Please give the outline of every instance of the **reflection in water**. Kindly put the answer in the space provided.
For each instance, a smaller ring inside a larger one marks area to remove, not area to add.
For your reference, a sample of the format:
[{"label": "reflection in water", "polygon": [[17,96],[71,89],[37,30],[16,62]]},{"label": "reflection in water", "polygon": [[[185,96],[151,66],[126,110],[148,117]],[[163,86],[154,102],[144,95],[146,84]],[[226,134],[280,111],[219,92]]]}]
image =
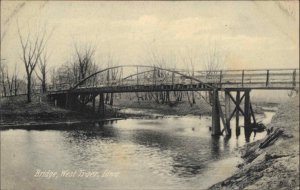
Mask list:
[{"label": "reflection in water", "polygon": [[[219,177],[210,177],[215,174],[219,166],[213,165],[220,160],[231,157],[233,149],[244,144],[246,140],[239,138],[211,137],[209,128],[211,122],[208,117],[190,117],[174,117],[155,119],[131,119],[114,122],[92,124],[84,126],[85,130],[50,130],[40,131],[10,130],[1,132],[1,168],[2,188],[13,189],[29,189],[46,187],[50,189],[69,189],[100,188],[142,188],[178,188],[182,189],[195,188],[205,188],[215,182],[212,178],[220,180],[230,174],[221,173]],[[77,171],[81,170],[90,171],[96,171],[101,174],[108,171],[121,173],[117,179],[104,177],[96,178],[65,178],[49,179],[33,177],[37,169],[55,171],[59,173],[63,170]],[[257,134],[256,139],[262,138],[264,134]],[[20,178],[18,185],[13,182]]]},{"label": "reflection in water", "polygon": [[236,127],[236,137],[238,138],[240,135],[240,127]]},{"label": "reflection in water", "polygon": [[220,156],[220,137],[216,136],[217,137],[211,137],[211,159],[218,159]]},{"label": "reflection in water", "polygon": [[250,142],[250,137],[252,132],[250,128],[248,127],[250,126],[244,126],[244,130],[245,140],[246,142]]}]

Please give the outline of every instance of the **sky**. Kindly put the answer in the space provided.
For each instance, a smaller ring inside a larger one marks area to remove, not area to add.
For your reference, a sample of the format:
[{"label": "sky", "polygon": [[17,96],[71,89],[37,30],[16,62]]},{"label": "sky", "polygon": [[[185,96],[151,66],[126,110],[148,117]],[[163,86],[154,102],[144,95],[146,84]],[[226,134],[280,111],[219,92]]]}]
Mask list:
[{"label": "sky", "polygon": [[48,62],[50,67],[58,67],[71,59],[74,54],[74,44],[84,48],[88,43],[96,47],[95,62],[103,68],[107,66],[104,62],[106,56],[111,55],[118,64],[123,65],[149,64],[148,60],[151,52],[155,52],[167,60],[167,67],[187,69],[187,65],[183,61],[185,56],[191,56],[195,61],[195,69],[199,70],[204,68],[207,55],[212,48],[217,49],[226,69],[253,69],[276,68],[299,68],[299,1],[293,1],[284,2],[276,1],[181,1],[164,2],[160,1],[130,1],[126,2],[90,1],[85,2],[77,1],[1,1],[1,59],[8,65],[10,72],[16,67],[21,75],[25,73],[25,68],[20,58],[21,47],[18,35],[18,23],[21,33],[25,36],[29,33],[33,35],[45,29],[50,36],[47,46],[47,50],[50,55]]}]

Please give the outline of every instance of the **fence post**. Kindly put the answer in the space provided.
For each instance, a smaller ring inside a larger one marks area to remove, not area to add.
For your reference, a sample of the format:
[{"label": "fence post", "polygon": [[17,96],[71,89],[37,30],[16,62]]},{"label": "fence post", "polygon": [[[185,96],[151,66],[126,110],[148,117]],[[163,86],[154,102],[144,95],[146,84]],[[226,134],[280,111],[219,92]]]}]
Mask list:
[{"label": "fence post", "polygon": [[242,70],[242,88],[244,85],[244,70]]},{"label": "fence post", "polygon": [[294,69],[293,74],[293,87],[297,86],[296,85],[296,69]]},{"label": "fence post", "polygon": [[138,69],[138,65],[137,67],[137,85],[139,85],[139,78],[138,73],[139,73]]},{"label": "fence post", "polygon": [[156,84],[156,68],[154,66],[153,77],[153,82],[155,86]]},{"label": "fence post", "polygon": [[174,72],[172,72],[172,87],[174,84]]},{"label": "fence post", "polygon": [[267,75],[266,82],[266,86],[270,85],[269,84],[269,70],[267,70]]},{"label": "fence post", "polygon": [[222,69],[220,72],[220,79],[219,83],[220,85],[220,89],[222,86]]}]

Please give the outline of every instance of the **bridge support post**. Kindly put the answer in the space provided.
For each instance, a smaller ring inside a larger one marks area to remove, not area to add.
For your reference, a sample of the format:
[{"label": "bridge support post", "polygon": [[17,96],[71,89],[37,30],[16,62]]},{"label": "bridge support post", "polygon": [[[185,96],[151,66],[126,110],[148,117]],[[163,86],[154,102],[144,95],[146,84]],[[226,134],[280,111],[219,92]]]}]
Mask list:
[{"label": "bridge support post", "polygon": [[229,134],[227,135],[231,135],[230,123],[231,117],[230,101],[230,91],[225,91],[225,114],[226,120],[225,125],[227,126],[224,126],[228,131]]},{"label": "bridge support post", "polygon": [[104,93],[100,93],[99,97],[100,95],[99,100],[99,107],[98,111],[100,115],[100,116],[104,116],[105,115],[105,111],[104,98]]},{"label": "bridge support post", "polygon": [[249,142],[249,140],[251,133],[250,125],[251,123],[251,118],[250,101],[250,90],[245,90],[244,95],[245,93],[244,108],[244,130],[246,141]]},{"label": "bridge support post", "polygon": [[[239,136],[240,134],[239,118],[239,110],[236,108],[236,136]],[[236,107],[239,106],[240,104],[240,91],[237,91],[236,94]]]},{"label": "bridge support post", "polygon": [[218,90],[214,89],[212,93],[212,122],[211,135],[214,136],[221,135],[220,122],[220,115],[219,104],[218,106],[219,101]]},{"label": "bridge support post", "polygon": [[244,125],[245,127],[250,125],[251,123],[251,114],[250,110],[251,112],[250,107],[250,90],[245,90],[245,95],[244,110]]}]

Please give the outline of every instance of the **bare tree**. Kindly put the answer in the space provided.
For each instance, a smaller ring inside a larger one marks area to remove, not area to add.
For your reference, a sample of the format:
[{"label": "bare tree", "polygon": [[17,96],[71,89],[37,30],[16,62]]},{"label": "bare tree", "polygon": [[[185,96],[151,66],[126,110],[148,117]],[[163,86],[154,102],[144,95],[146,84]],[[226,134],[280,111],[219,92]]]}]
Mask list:
[{"label": "bare tree", "polygon": [[47,88],[51,89],[55,88],[57,75],[55,67],[52,67],[48,70],[50,70],[50,80],[49,87]]},{"label": "bare tree", "polygon": [[[153,50],[148,53],[148,58],[147,62],[151,65],[152,65],[157,69],[154,69],[153,74],[154,83],[156,83],[157,79],[162,79],[166,76],[166,72],[164,71],[159,70],[158,68],[166,68],[168,60],[167,61],[166,57],[161,55],[158,51]],[[156,103],[161,103],[163,104],[169,101],[168,99],[166,102],[166,96],[169,100],[169,92],[157,92],[151,93],[151,92],[149,93]]]},{"label": "bare tree", "polygon": [[17,16],[19,12],[23,9],[26,4],[26,2],[21,2],[17,4],[14,8],[9,14],[9,15],[4,18],[3,24],[4,28],[3,32],[1,32],[1,42],[3,41],[6,35],[9,28],[11,22],[13,18]]},{"label": "bare tree", "polygon": [[38,66],[39,72],[40,73],[36,72],[35,73],[37,77],[40,81],[42,85],[41,84],[42,88],[42,92],[45,93],[47,90],[46,81],[47,83],[46,79],[47,69],[47,65],[48,61],[47,63],[48,58],[47,53],[48,52],[44,51],[43,55],[40,56],[38,60]]},{"label": "bare tree", "polygon": [[[94,56],[96,47],[89,44],[83,50],[79,50],[78,46],[77,45],[73,46],[75,47],[75,52],[77,56],[77,60],[72,64],[77,63],[77,66],[79,73],[78,72],[79,81],[85,78],[89,74],[90,74],[92,68],[94,64],[93,56]],[[75,67],[76,69],[76,65],[74,65]]]},{"label": "bare tree", "polygon": [[[225,68],[225,63],[226,55],[222,48],[217,45],[216,42],[212,45],[210,44],[207,49],[207,50],[203,55],[202,57],[204,58],[204,66],[206,71],[206,78],[212,82],[217,82],[217,84],[220,80],[221,82],[222,74],[221,70]],[[210,92],[204,92],[206,93],[205,98],[206,96],[206,102],[208,98],[210,103],[211,101],[211,94],[207,94]]]},{"label": "bare tree", "polygon": [[13,94],[13,85],[14,87],[13,83],[14,79],[14,75],[11,77],[9,76],[8,71],[6,71],[7,75],[6,73],[6,78],[8,79],[6,79],[9,95],[10,96],[14,95]]},{"label": "bare tree", "polygon": [[32,101],[31,93],[32,81],[32,74],[35,69],[42,54],[45,48],[47,41],[46,33],[45,29],[43,33],[39,33],[39,32],[35,35],[34,35],[29,32],[26,38],[23,37],[21,33],[19,25],[18,26],[18,30],[19,38],[22,50],[21,59],[23,62],[26,70],[27,78],[27,101],[30,102]]},{"label": "bare tree", "polygon": [[13,80],[14,86],[14,95],[16,96],[18,93],[20,86],[21,81],[17,78],[17,75],[15,71],[15,74],[12,80]]},{"label": "bare tree", "polygon": [[18,93],[21,81],[17,76],[18,76],[16,66],[15,67],[14,71],[11,76],[10,74],[9,74],[7,66],[3,63],[0,63],[0,80],[2,88],[1,87],[2,95],[5,96],[10,96],[17,95],[17,93]]},{"label": "bare tree", "polygon": [[[195,77],[195,67],[196,57],[192,54],[190,50],[189,50],[182,59],[183,63],[187,66],[187,74],[190,76]],[[190,104],[191,107],[192,105],[196,103],[195,99],[195,95],[193,90],[192,92],[186,92],[187,97]],[[191,94],[192,97],[192,101],[191,99],[189,94]],[[193,83],[193,80],[190,80],[191,84]]]},{"label": "bare tree", "polygon": [[[79,46],[78,45],[74,43],[74,52],[70,60],[69,60],[58,69],[55,73],[55,77],[56,77],[59,84],[55,86],[59,88],[69,88],[75,85],[90,75],[98,70],[98,68],[94,60],[95,50],[96,50],[95,46],[91,44],[87,44]],[[95,79],[99,76],[94,76],[80,85],[94,85],[96,81]],[[80,96],[80,103],[85,104],[89,101],[91,97],[89,96]],[[52,80],[53,84],[54,80]],[[52,75],[54,76],[53,72]]]},{"label": "bare tree", "polygon": [[2,87],[2,95],[5,96],[7,95],[6,86],[5,82],[6,74],[5,70],[6,66],[2,61],[1,59],[0,66],[0,80]]},{"label": "bare tree", "polygon": [[[108,70],[107,74],[107,78],[108,82],[111,80],[110,84],[115,84],[116,82],[119,71],[117,67],[116,69],[114,69]],[[107,59],[107,68],[114,67],[118,65],[118,62],[114,59],[112,54],[110,54],[112,53],[108,54]],[[109,103],[112,107],[114,99],[114,94],[112,93],[110,93],[110,98],[108,94],[107,93],[106,99],[107,103],[109,100]]]},{"label": "bare tree", "polygon": [[208,49],[207,47],[207,52],[203,55],[204,61],[204,65],[205,69],[211,73],[215,72],[215,71],[223,69],[225,66],[225,57],[226,59],[225,53],[220,49],[222,48],[218,47],[216,43],[213,45],[209,45]]}]

